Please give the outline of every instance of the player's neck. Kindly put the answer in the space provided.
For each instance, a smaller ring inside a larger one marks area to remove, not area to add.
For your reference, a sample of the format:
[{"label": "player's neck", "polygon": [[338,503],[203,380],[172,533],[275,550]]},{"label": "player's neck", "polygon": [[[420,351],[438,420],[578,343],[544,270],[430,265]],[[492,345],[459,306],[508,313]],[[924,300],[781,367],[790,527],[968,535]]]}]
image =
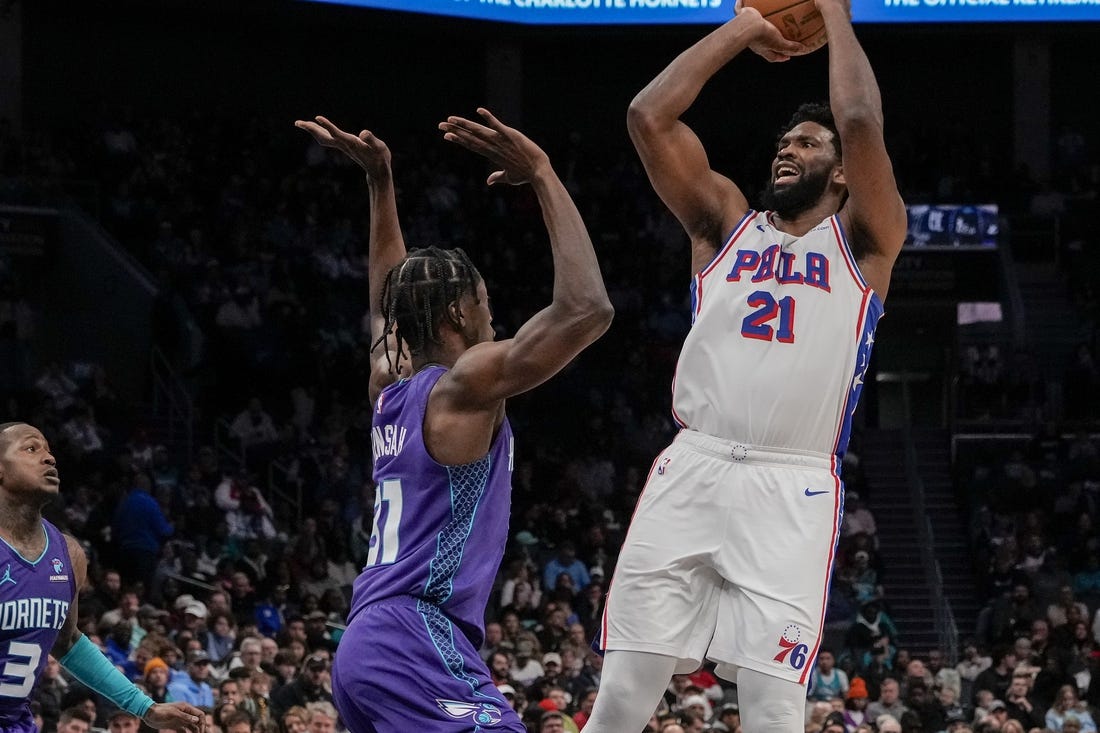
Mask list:
[{"label": "player's neck", "polygon": [[35,502],[15,501],[7,494],[0,494],[0,535],[11,544],[18,545],[37,542],[40,538],[42,530],[42,523],[41,504]]},{"label": "player's neck", "polygon": [[784,216],[774,212],[770,215],[770,221],[775,228],[787,234],[797,237],[802,237],[825,219],[838,212],[832,201],[822,201],[809,209],[792,215]]},{"label": "player's neck", "polygon": [[429,366],[440,366],[448,369],[452,368],[466,348],[456,343],[456,339],[443,336],[443,344],[412,358],[412,366],[414,374]]}]

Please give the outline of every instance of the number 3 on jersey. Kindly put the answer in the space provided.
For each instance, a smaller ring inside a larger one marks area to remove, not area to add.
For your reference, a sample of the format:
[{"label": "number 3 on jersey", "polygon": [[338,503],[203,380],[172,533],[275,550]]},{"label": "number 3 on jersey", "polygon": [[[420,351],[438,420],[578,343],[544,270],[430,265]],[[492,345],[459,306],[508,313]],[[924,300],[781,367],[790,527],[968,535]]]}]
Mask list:
[{"label": "number 3 on jersey", "polygon": [[31,692],[35,682],[35,673],[41,659],[42,650],[38,645],[12,641],[9,645],[6,657],[8,658],[2,669],[2,677],[7,680],[14,680],[0,684],[0,697],[11,697],[25,699]]},{"label": "number 3 on jersey", "polygon": [[[742,322],[741,333],[742,337],[768,341],[776,340],[782,343],[793,343],[794,337],[795,299],[790,295],[776,301],[771,292],[760,290],[749,294],[747,301],[748,306],[754,309]],[[774,328],[770,323],[778,317],[778,328]]]},{"label": "number 3 on jersey", "polygon": [[399,529],[402,515],[403,499],[401,481],[397,479],[386,479],[378,486],[373,528],[366,566],[390,564],[396,561],[399,548]]}]

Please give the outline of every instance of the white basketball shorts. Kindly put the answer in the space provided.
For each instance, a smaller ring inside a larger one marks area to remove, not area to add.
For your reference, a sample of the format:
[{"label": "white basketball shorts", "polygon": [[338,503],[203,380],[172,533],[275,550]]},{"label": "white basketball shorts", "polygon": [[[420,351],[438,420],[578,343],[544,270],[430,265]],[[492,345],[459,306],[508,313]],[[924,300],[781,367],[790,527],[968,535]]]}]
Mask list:
[{"label": "white basketball shorts", "polygon": [[758,448],[685,430],[656,459],[636,509],[610,587],[601,636],[603,649],[651,652],[679,658],[677,673],[693,672],[705,658],[716,662],[718,675],[733,681],[740,666],[805,685],[818,647],[842,514],[843,490],[835,457],[821,454]]}]

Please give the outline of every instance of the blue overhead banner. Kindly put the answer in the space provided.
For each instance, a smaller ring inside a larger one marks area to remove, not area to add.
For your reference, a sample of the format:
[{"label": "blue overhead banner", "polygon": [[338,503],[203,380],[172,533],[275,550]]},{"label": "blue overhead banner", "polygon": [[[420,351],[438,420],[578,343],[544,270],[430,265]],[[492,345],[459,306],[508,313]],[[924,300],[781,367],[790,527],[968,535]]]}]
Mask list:
[{"label": "blue overhead banner", "polygon": [[[313,0],[320,2],[526,24],[718,24],[733,16],[734,0]],[[852,0],[853,21],[871,23],[1058,22],[1100,21],[1100,0]]]}]

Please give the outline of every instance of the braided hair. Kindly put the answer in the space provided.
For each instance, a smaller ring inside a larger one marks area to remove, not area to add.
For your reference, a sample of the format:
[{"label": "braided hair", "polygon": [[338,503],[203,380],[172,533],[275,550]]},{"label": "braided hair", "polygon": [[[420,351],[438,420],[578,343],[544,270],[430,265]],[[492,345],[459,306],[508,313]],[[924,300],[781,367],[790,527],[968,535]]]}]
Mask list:
[{"label": "braided hair", "polygon": [[404,260],[389,271],[385,279],[381,296],[382,312],[385,322],[383,333],[372,347],[377,347],[395,327],[398,344],[398,360],[404,355],[404,344],[408,346],[408,356],[421,355],[431,344],[442,345],[439,329],[444,317],[457,327],[458,323],[452,316],[448,306],[468,293],[477,301],[477,286],[482,278],[466,253],[460,248],[445,250],[434,246],[411,250]]}]

